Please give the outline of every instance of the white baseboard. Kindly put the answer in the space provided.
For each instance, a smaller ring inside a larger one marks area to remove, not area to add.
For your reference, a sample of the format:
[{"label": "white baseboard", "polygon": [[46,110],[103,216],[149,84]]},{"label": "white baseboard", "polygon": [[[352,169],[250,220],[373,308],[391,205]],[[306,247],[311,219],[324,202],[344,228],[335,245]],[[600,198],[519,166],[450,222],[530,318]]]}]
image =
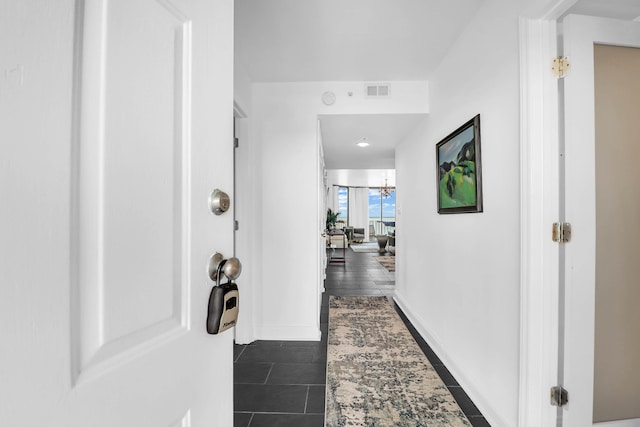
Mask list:
[{"label": "white baseboard", "polygon": [[496,414],[491,405],[483,396],[471,383],[451,359],[437,339],[428,330],[423,319],[415,313],[411,306],[402,296],[397,290],[394,294],[394,300],[418,332],[431,348],[434,352],[447,368],[481,412],[490,425],[496,427],[510,427],[506,421]]},{"label": "white baseboard", "polygon": [[289,341],[320,341],[321,337],[321,331],[315,326],[303,326],[281,325],[264,325],[257,328],[257,340],[264,340]]}]

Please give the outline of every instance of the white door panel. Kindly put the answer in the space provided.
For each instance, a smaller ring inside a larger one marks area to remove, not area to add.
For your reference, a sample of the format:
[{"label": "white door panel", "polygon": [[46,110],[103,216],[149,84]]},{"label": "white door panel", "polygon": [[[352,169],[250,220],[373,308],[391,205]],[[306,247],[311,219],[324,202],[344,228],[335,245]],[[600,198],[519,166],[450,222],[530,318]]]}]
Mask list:
[{"label": "white door panel", "polygon": [[232,426],[232,331],[208,336],[205,325],[211,282],[207,275],[208,256],[217,251],[231,257],[233,250],[232,213],[217,217],[208,210],[208,194],[217,187],[232,193],[232,114],[233,2],[201,0],[65,0],[58,2],[9,0],[0,15],[0,66],[18,70],[13,80],[0,79],[0,185],[8,207],[0,212],[2,275],[0,298],[2,348],[0,352],[0,425],[31,426]]},{"label": "white door panel", "polygon": [[132,2],[109,2],[105,10],[99,2],[86,4],[84,11],[97,19],[85,22],[82,36],[86,41],[79,72],[83,87],[80,104],[80,136],[74,149],[78,154],[76,174],[79,188],[76,202],[78,217],[74,234],[80,238],[77,244],[77,281],[74,288],[78,295],[72,308],[80,328],[75,347],[80,351],[79,373],[94,358],[101,362],[131,347],[175,328],[183,328],[183,296],[187,295],[188,277],[187,254],[189,216],[187,176],[193,172],[188,168],[189,135],[180,131],[190,127],[190,119],[183,100],[187,96],[190,82],[189,63],[191,34],[185,18],[176,16],[165,4],[155,1]]},{"label": "white door panel", "polygon": [[634,427],[640,426],[640,418],[604,423],[594,423],[594,337],[596,296],[596,171],[595,107],[594,98],[594,44],[601,44],[640,47],[640,24],[581,16],[569,16],[564,21],[564,51],[571,64],[571,71],[564,80],[565,96],[565,113],[566,217],[573,229],[571,242],[566,245],[565,285],[566,289],[564,383],[569,392],[569,403],[563,410],[563,427],[605,426]]}]

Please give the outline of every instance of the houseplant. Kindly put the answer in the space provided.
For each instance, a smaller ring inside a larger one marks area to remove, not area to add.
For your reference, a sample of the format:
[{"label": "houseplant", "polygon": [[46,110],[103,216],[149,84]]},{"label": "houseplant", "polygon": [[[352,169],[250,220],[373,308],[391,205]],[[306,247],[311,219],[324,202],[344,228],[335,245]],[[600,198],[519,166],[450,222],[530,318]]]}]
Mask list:
[{"label": "houseplant", "polygon": [[327,211],[326,225],[326,229],[329,230],[335,227],[336,222],[337,218],[340,214],[339,212],[334,212],[329,208]]}]

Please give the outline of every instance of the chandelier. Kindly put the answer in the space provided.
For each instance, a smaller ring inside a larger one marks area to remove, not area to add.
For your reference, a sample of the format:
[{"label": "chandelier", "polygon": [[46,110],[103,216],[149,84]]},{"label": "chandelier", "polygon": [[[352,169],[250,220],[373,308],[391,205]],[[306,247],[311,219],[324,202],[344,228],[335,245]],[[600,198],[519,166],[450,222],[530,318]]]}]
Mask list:
[{"label": "chandelier", "polygon": [[391,190],[392,190],[387,184],[388,179],[385,179],[385,186],[383,187],[381,187],[381,196],[386,199],[387,198],[391,197]]}]

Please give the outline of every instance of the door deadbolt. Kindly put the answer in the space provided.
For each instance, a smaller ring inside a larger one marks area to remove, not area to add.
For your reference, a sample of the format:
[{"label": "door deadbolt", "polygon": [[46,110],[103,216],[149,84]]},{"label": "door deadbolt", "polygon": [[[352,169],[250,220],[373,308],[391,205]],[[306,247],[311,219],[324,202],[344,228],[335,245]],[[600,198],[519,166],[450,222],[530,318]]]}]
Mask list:
[{"label": "door deadbolt", "polygon": [[214,189],[209,198],[209,203],[211,211],[216,215],[220,215],[223,213],[227,212],[230,207],[230,199],[228,194],[218,189]]}]

